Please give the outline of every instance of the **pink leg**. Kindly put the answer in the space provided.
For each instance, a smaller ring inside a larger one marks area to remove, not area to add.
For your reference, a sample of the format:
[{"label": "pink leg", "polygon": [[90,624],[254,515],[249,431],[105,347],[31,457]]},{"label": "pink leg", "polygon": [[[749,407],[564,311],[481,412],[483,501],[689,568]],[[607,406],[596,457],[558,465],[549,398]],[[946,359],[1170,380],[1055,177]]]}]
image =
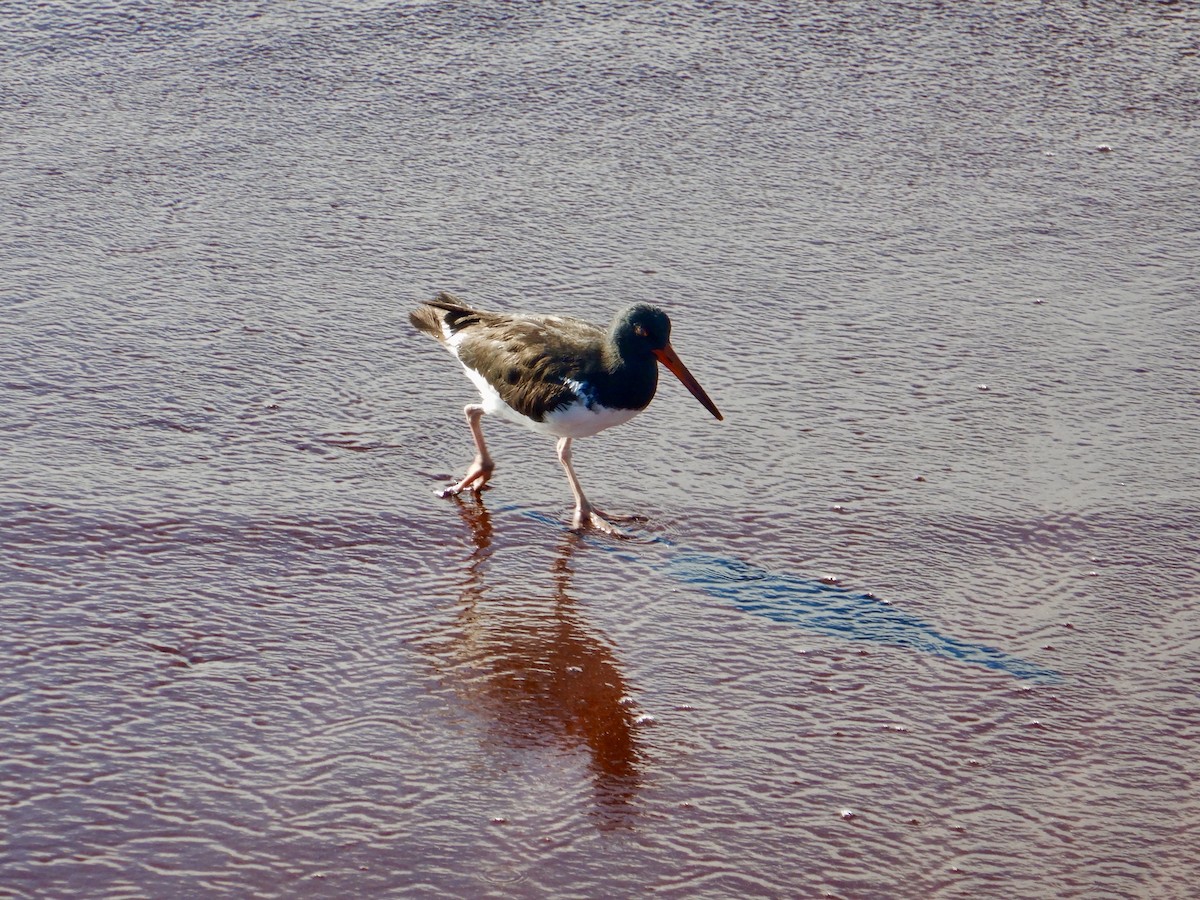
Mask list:
[{"label": "pink leg", "polygon": [[581,530],[590,527],[615,536],[626,536],[621,531],[605,519],[588,501],[571,464],[571,438],[565,437],[559,439],[557,446],[558,457],[564,469],[575,499],[576,505],[573,518],[572,529]]},{"label": "pink leg", "polygon": [[470,486],[477,493],[485,487],[494,469],[494,463],[486,447],[480,421],[484,413],[484,408],[479,405],[468,405],[463,409],[471,431],[476,450],[476,455],[465,476],[456,484],[441,491],[441,496],[446,497],[458,494]]}]

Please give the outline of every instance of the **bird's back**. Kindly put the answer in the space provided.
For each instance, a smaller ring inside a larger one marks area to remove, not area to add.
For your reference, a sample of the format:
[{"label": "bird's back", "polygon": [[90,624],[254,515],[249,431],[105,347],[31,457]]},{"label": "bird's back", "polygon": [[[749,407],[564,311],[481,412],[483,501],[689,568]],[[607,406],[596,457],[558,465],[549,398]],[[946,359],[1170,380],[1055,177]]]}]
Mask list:
[{"label": "bird's back", "polygon": [[548,413],[577,400],[576,388],[594,378],[604,368],[605,329],[578,320],[554,316],[490,313],[474,309],[445,292],[410,313],[411,324],[442,342],[468,370],[481,376],[513,411],[541,423]]}]

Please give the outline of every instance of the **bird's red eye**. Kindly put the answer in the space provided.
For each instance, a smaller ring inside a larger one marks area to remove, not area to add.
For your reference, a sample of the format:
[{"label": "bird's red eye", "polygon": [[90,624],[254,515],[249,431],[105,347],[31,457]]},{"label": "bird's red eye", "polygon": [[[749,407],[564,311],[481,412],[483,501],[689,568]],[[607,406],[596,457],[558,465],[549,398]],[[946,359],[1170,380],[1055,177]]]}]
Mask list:
[{"label": "bird's red eye", "polygon": [[636,335],[644,338],[648,336],[648,333],[645,327],[639,324],[635,326],[634,330]]}]

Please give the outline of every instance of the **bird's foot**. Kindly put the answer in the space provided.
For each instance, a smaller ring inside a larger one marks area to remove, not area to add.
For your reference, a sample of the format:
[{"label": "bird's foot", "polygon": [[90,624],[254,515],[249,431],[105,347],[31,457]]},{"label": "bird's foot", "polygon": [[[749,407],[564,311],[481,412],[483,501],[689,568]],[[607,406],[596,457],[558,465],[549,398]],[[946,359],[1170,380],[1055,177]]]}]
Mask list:
[{"label": "bird's foot", "polygon": [[573,518],[572,531],[584,531],[590,529],[596,530],[615,537],[626,538],[631,536],[612,523],[596,509],[584,509],[576,508]]},{"label": "bird's foot", "polygon": [[[635,513],[631,514],[617,515],[609,513],[600,514],[605,518],[612,521],[630,525],[640,525],[648,523],[651,520],[647,516]],[[593,509],[593,513],[600,512]]]},{"label": "bird's foot", "polygon": [[439,491],[442,498],[458,495],[468,488],[477,493],[485,489],[494,469],[494,463],[489,459],[483,459],[477,455],[462,480],[452,486]]}]

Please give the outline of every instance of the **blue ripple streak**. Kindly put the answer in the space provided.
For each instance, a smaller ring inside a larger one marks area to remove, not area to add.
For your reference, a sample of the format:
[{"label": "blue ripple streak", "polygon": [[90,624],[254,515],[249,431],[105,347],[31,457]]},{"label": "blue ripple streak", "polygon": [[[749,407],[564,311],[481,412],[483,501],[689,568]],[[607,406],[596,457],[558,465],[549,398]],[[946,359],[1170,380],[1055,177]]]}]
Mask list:
[{"label": "blue ripple streak", "polygon": [[[810,578],[775,573],[738,559],[686,549],[658,536],[649,541],[667,548],[665,574],[673,580],[731,603],[739,610],[839,638],[908,648],[1007,673],[1021,679],[1052,683],[1062,682],[1062,676],[1057,672],[987,645],[977,644],[944,635],[932,625],[871,595]],[[629,551],[629,544],[612,544],[601,538],[585,536],[586,541],[627,561],[651,566],[651,562]],[[524,516],[563,529],[563,523],[531,510],[520,510]]]}]

